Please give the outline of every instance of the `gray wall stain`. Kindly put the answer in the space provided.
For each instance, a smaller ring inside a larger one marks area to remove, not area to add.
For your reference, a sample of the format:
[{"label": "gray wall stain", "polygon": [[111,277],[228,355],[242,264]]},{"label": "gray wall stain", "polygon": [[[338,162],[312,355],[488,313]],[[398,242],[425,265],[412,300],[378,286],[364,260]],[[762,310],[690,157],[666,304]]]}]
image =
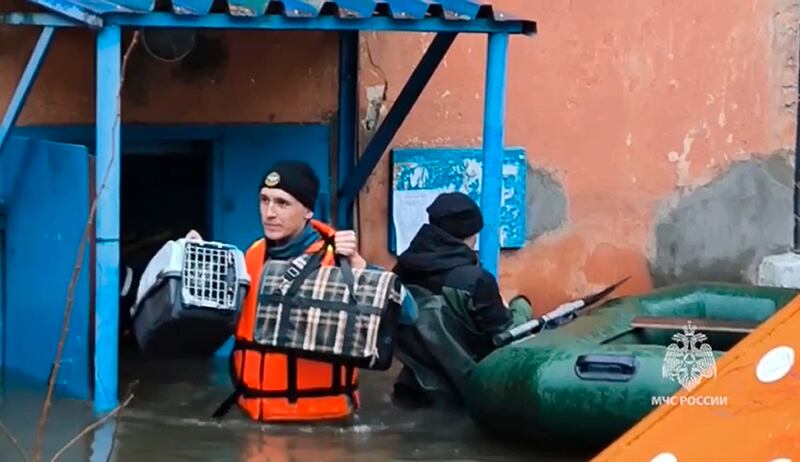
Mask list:
[{"label": "gray wall stain", "polygon": [[674,208],[661,210],[655,228],[655,254],[650,257],[650,273],[656,286],[695,280],[749,282],[754,280],[758,265],[765,256],[785,251],[792,246],[792,198],[793,168],[787,160],[785,152],[779,152],[765,159],[752,159],[735,163],[714,181],[681,197]]},{"label": "gray wall stain", "polygon": [[567,218],[567,198],[563,186],[547,171],[533,168],[528,164],[526,176],[526,206],[527,212],[526,233],[528,241],[532,241],[543,234],[557,230],[566,224]]}]

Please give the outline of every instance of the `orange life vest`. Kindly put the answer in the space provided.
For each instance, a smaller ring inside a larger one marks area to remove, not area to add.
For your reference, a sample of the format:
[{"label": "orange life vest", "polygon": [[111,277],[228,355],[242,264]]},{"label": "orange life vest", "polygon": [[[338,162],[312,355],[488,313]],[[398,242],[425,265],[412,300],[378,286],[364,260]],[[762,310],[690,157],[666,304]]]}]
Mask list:
[{"label": "orange life vest", "polygon": [[[249,248],[245,256],[247,271],[251,278],[251,287],[246,296],[236,328],[234,349],[231,356],[232,375],[239,395],[238,404],[253,420],[268,421],[303,421],[337,419],[348,417],[359,407],[357,369],[296,357],[292,354],[276,352],[253,341],[258,296],[267,247],[265,239],[260,239]],[[325,237],[332,238],[336,230],[313,219],[312,226]],[[305,251],[309,254],[321,251],[325,242],[321,240],[313,244]],[[322,265],[334,265],[334,255],[329,249],[322,261]]]}]

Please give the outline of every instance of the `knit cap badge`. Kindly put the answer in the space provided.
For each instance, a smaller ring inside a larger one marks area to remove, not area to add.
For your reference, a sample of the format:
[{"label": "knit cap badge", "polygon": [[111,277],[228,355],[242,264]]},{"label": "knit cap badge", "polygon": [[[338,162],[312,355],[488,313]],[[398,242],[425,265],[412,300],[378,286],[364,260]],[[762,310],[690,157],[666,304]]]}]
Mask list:
[{"label": "knit cap badge", "polygon": [[271,172],[265,179],[265,186],[270,187],[275,187],[279,183],[281,178],[279,174],[276,172]]}]

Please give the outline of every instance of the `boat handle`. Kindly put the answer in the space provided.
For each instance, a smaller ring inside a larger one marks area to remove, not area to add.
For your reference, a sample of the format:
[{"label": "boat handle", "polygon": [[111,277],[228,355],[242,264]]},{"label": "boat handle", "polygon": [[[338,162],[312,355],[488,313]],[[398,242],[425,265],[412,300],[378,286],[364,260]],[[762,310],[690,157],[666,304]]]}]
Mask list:
[{"label": "boat handle", "polygon": [[577,358],[574,369],[577,376],[583,380],[592,381],[601,381],[624,382],[631,380],[636,373],[637,367],[637,362],[635,356],[629,355],[612,355],[591,354],[587,355],[582,355]]}]

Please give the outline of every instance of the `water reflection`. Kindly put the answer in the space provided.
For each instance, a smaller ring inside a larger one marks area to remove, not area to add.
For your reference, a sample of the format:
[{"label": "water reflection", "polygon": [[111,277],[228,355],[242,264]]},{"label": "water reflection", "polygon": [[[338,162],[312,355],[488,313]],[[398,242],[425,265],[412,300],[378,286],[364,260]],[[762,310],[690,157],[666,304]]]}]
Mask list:
[{"label": "water reflection", "polygon": [[[464,414],[441,411],[411,411],[396,409],[391,404],[389,392],[397,370],[381,373],[363,373],[361,385],[363,410],[348,422],[295,425],[262,425],[252,422],[235,408],[220,422],[210,419],[211,414],[230,392],[225,362],[191,361],[125,360],[120,366],[121,377],[120,390],[126,390],[128,383],[137,380],[134,400],[117,421],[112,419],[64,453],[59,461],[93,462],[164,461],[197,461],[277,462],[336,461],[370,462],[411,460],[488,461],[587,460],[582,458],[555,455],[530,448],[516,448],[484,438]],[[32,448],[36,424],[41,407],[41,395],[23,387],[8,389],[0,411],[0,417],[16,434],[26,448]],[[48,428],[44,461],[93,420],[89,403],[61,400],[54,406]],[[0,460],[12,462],[21,459],[7,440],[0,441]]]}]

